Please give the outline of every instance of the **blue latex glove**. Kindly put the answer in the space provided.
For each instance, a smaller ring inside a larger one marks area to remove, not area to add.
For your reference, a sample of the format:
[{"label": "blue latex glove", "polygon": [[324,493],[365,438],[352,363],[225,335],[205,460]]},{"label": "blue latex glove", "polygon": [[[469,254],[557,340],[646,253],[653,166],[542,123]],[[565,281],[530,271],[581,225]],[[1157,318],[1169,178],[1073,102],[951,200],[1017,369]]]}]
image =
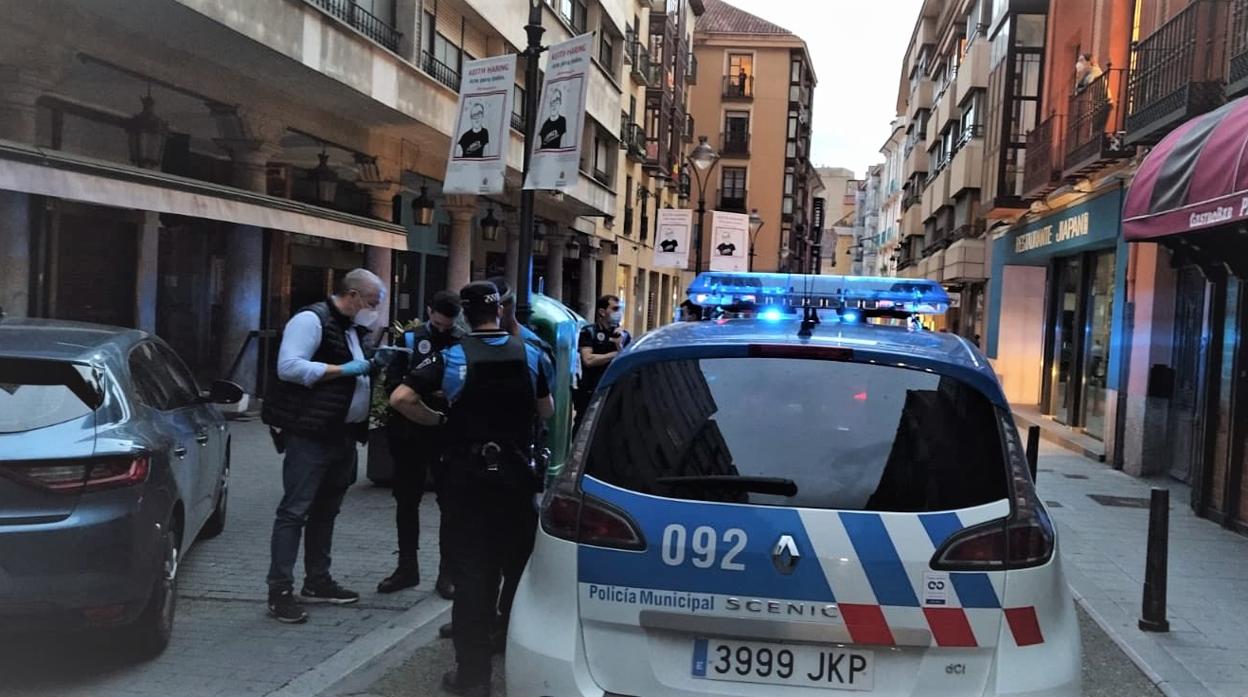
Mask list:
[{"label": "blue latex glove", "polygon": [[354,360],[340,366],[342,376],[356,377],[366,375],[371,372],[371,365],[369,361],[365,360]]}]

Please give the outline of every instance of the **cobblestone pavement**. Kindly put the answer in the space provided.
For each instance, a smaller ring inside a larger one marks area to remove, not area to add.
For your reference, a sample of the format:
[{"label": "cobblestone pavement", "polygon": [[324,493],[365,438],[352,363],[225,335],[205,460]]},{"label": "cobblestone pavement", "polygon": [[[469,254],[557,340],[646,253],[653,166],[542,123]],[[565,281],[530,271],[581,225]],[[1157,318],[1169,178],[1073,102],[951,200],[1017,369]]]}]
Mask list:
[{"label": "cobblestone pavement", "polygon": [[[347,493],[336,529],[332,570],[337,580],[362,594],[359,604],[343,607],[311,606],[307,625],[284,626],[267,617],[265,577],[269,560],[269,539],[274,511],[281,495],[281,462],[262,423],[244,420],[231,422],[233,449],[230,504],[226,530],[220,537],[195,545],[183,564],[174,639],[163,655],[149,662],[134,662],[106,637],[52,637],[0,642],[0,694],[4,697],[125,697],[151,695],[258,697],[273,692],[347,647],[351,642],[389,624],[428,594],[435,579],[437,514],[432,496],[427,496],[422,509],[422,536],[428,543],[422,553],[423,584],[418,588],[387,596],[375,593],[376,583],[394,568],[393,500],[388,490],[374,486],[365,478],[365,451],[361,448],[360,481]],[[296,572],[297,587],[301,580],[301,561]]]}]

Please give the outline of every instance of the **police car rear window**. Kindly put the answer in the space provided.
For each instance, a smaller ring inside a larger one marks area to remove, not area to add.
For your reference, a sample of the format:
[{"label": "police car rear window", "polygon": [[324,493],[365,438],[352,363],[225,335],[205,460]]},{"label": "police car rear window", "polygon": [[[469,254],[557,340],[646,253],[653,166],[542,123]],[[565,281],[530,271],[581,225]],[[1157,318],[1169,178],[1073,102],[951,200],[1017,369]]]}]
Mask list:
[{"label": "police car rear window", "polygon": [[[595,423],[584,472],[607,483],[643,493],[672,498],[828,509],[910,512],[960,509],[1007,498],[1006,473],[995,407],[976,390],[952,378],[918,370],[849,362],[788,358],[717,358],[653,363],[632,371],[610,387]],[[750,478],[788,480],[797,487],[780,493]]]}]

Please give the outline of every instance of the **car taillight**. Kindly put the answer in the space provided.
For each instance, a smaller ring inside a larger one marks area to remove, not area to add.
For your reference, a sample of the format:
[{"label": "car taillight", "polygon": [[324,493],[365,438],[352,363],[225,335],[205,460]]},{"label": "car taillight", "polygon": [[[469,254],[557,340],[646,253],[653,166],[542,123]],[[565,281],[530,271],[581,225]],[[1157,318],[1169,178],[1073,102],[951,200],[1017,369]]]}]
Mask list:
[{"label": "car taillight", "polygon": [[1054,535],[1047,516],[1040,515],[1021,520],[994,521],[964,530],[947,540],[936,553],[931,562],[932,569],[945,570],[998,570],[1026,568],[1043,565],[1049,561],[1054,550]]},{"label": "car taillight", "polygon": [[64,493],[79,493],[135,485],[145,481],[150,471],[150,461],[146,454],[130,456],[109,457],[94,459],[8,462],[0,465],[0,470],[20,480],[52,491]]},{"label": "car taillight", "polygon": [[582,494],[568,487],[560,487],[552,491],[544,503],[541,518],[543,530],[549,535],[582,544],[621,549],[640,550],[645,549],[645,541],[636,525],[625,513],[594,497]]}]

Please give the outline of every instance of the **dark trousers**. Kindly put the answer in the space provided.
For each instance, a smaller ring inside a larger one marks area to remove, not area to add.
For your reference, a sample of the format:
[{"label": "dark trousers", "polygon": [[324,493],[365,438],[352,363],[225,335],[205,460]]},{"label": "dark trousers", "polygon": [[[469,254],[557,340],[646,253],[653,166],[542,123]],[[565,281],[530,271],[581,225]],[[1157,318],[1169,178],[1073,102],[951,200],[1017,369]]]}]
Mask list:
[{"label": "dark trousers", "polygon": [[287,433],[283,475],[284,494],[276,513],[271,542],[271,566],[266,580],[271,591],[293,590],[293,571],[302,536],[304,545],[305,583],[318,583],[330,579],[331,552],[334,523],[347,489],[357,480],[357,459],[356,440],[346,436],[327,441],[310,439]]},{"label": "dark trousers", "polygon": [[[396,526],[400,560],[415,559],[420,546],[420,506],[431,469],[433,469],[435,489],[438,481],[438,466],[441,444],[430,437],[422,437],[421,433],[406,429],[391,428],[388,433],[389,445],[394,466],[392,484],[392,494],[396,503]],[[450,543],[443,497],[440,493],[437,498],[441,519],[439,534],[439,549],[441,557],[438,574],[449,573],[447,558],[454,547]]]},{"label": "dark trousers", "polygon": [[[489,682],[491,675],[491,632],[495,624],[500,603],[499,584],[505,569],[515,570],[518,559],[532,550],[535,526],[531,493],[504,491],[477,491],[459,489],[449,492],[448,511],[452,543],[457,551],[451,561],[456,592],[452,612],[457,666],[462,679],[475,683]],[[518,583],[519,571],[511,575]]]}]

